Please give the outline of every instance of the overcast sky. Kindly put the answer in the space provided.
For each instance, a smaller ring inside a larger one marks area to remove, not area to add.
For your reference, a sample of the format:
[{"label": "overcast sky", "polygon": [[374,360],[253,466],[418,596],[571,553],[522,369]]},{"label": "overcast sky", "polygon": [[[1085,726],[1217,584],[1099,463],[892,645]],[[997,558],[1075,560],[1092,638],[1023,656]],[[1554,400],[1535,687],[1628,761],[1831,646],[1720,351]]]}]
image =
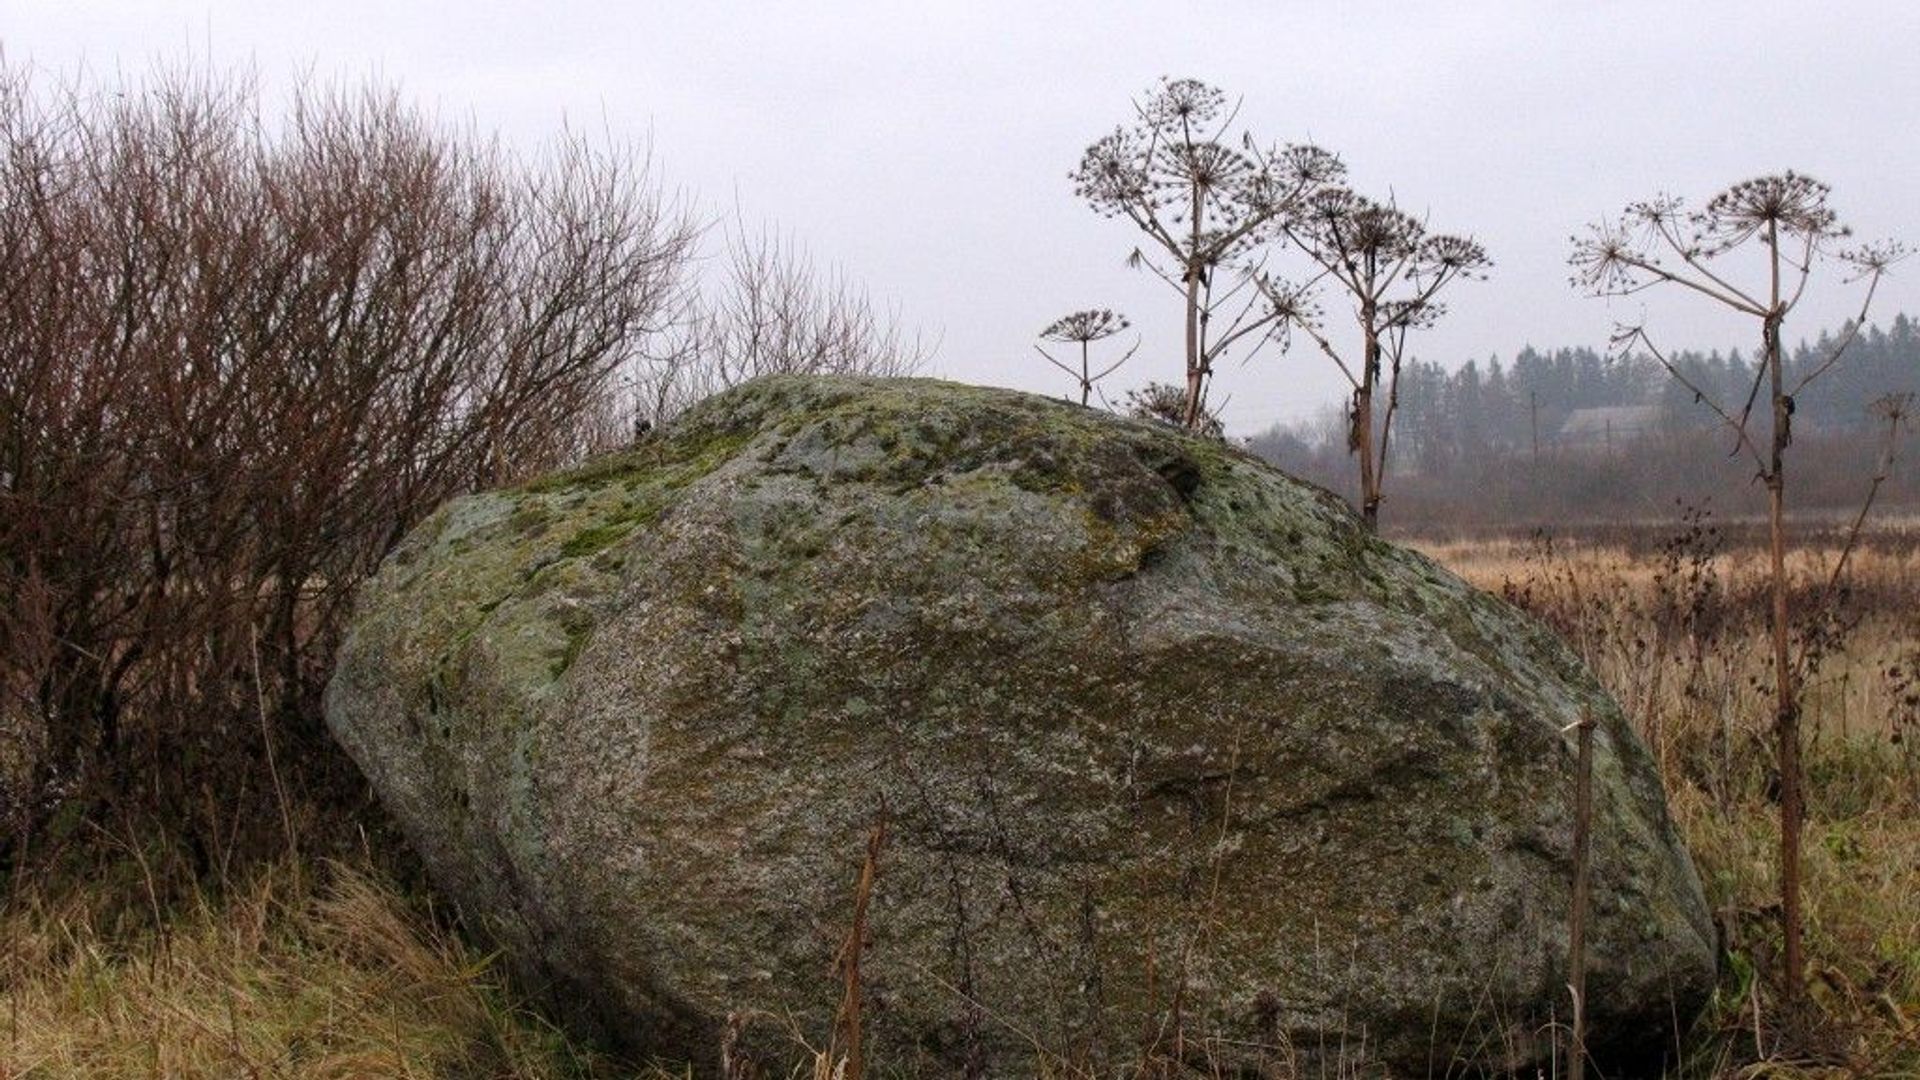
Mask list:
[{"label": "overcast sky", "polygon": [[[271,89],[309,72],[325,80],[381,77],[430,109],[532,146],[568,122],[650,142],[665,181],[698,197],[708,215],[773,220],[940,340],[934,374],[1064,393],[1063,379],[1030,351],[1037,329],[1076,307],[1116,307],[1133,317],[1146,341],[1118,385],[1179,378],[1178,297],[1122,260],[1137,240],[1128,225],[1099,218],[1074,198],[1066,175],[1087,143],[1130,117],[1131,103],[1164,75],[1200,77],[1245,100],[1240,119],[1263,141],[1314,141],[1342,155],[1356,187],[1426,215],[1434,229],[1474,234],[1496,260],[1491,279],[1455,288],[1447,320],[1414,343],[1416,355],[1449,363],[1513,355],[1522,345],[1603,344],[1615,319],[1646,319],[1673,347],[1751,347],[1752,331],[1691,302],[1586,300],[1567,286],[1568,237],[1585,223],[1662,190],[1701,200],[1740,178],[1793,168],[1831,183],[1836,207],[1861,235],[1919,241],[1920,4],[1714,2],[1254,3],[916,3],[754,5],[717,2],[406,0],[0,0],[0,44],[10,61],[69,75],[81,65],[108,77],[186,58],[255,67]],[[1341,394],[1339,375],[1313,353],[1265,354],[1220,376],[1230,429],[1243,433],[1317,410]],[[1810,295],[1789,337],[1844,319],[1855,302],[1837,287]],[[1920,312],[1920,259],[1884,287],[1876,313]]]}]

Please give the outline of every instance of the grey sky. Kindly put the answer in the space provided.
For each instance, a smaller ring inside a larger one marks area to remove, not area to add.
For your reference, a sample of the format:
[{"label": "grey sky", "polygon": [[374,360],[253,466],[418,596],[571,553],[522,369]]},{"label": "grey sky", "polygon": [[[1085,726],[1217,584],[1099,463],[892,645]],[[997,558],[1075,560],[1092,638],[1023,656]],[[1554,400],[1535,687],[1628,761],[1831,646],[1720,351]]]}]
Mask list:
[{"label": "grey sky", "polygon": [[[1456,287],[1448,319],[1414,345],[1417,355],[1452,363],[1537,345],[1602,344],[1615,318],[1647,318],[1672,346],[1752,348],[1748,328],[1692,303],[1585,300],[1566,286],[1567,237],[1585,223],[1662,189],[1700,200],[1739,178],[1793,167],[1833,184],[1835,205],[1862,236],[1920,240],[1920,142],[1913,117],[1920,95],[1920,3],[1871,3],[1101,3],[735,4],[731,3],[102,0],[0,0],[0,43],[9,58],[57,72],[140,73],[156,59],[252,63],[272,88],[309,71],[323,80],[379,75],[427,106],[531,145],[566,122],[651,142],[664,180],[696,196],[709,214],[771,219],[941,339],[935,374],[1064,393],[1064,381],[1029,348],[1037,329],[1074,307],[1113,306],[1133,316],[1147,342],[1120,382],[1178,378],[1177,302],[1165,286],[1121,264],[1136,238],[1128,226],[1096,217],[1073,197],[1066,175],[1087,143],[1129,117],[1130,101],[1162,75],[1194,75],[1245,99],[1240,119],[1263,140],[1312,140],[1343,155],[1356,186],[1483,241],[1496,263],[1491,280]],[[1243,432],[1309,412],[1337,398],[1343,385],[1325,361],[1297,348],[1223,373],[1229,428]],[[1790,336],[1844,319],[1853,302],[1835,288],[1809,296]],[[1875,312],[1920,311],[1920,259],[1886,284]]]}]

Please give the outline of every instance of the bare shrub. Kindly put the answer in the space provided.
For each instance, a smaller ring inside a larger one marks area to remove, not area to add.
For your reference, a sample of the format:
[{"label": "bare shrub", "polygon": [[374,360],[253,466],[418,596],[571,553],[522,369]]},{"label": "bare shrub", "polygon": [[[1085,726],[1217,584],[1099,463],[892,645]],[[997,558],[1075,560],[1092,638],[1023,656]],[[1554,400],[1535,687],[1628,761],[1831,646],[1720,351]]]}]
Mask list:
[{"label": "bare shrub", "polygon": [[318,729],[316,704],[356,586],[411,526],[448,494],[544,470],[588,450],[621,378],[669,314],[697,230],[653,185],[644,157],[567,140],[536,161],[430,123],[381,89],[299,94],[284,117],[266,118],[256,86],[244,79],[176,72],[106,92],[51,88],[16,70],[0,70],[0,595],[0,717],[37,737],[7,760],[5,806],[17,833],[48,812],[50,792],[154,814],[182,830],[203,870],[279,814],[261,803],[263,739],[279,738],[283,759],[336,761]]},{"label": "bare shrub", "polygon": [[930,344],[873,301],[871,295],[837,270],[822,271],[804,247],[766,228],[751,234],[737,222],[726,231],[724,264],[704,281],[690,282],[670,331],[657,342],[651,364],[637,380],[636,427],[658,426],[693,402],[757,377],[778,374],[905,376],[917,373],[933,350]]}]

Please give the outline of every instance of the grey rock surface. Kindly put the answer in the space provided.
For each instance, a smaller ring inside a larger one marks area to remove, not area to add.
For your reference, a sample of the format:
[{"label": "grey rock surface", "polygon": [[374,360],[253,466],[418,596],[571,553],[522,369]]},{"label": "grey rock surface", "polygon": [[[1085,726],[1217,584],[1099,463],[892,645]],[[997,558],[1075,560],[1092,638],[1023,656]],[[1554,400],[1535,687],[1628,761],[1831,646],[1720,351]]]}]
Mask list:
[{"label": "grey rock surface", "polygon": [[713,1069],[727,1016],[746,1018],[742,1050],[781,1067],[828,1034],[841,991],[833,974],[870,825],[888,819],[864,963],[870,1057],[887,1070],[1025,1075],[1062,1060],[1102,1075],[1127,1073],[1149,1045],[1251,1073],[1338,1056],[1424,1077],[1459,1059],[1502,1068],[1545,1058],[1548,1017],[1565,1015],[1574,736],[1562,731],[1588,709],[1598,716],[1590,1021],[1619,1053],[1671,1045],[1672,1019],[1697,1009],[1713,983],[1713,928],[1647,752],[1569,648],[1538,624],[1417,555],[1369,537],[1339,500],[1222,444],[1031,395],[926,381],[776,376],[709,399],[651,443],[523,487],[455,500],[414,531],[366,589],[327,698],[328,719],[448,895],[568,1017],[638,1051]]}]

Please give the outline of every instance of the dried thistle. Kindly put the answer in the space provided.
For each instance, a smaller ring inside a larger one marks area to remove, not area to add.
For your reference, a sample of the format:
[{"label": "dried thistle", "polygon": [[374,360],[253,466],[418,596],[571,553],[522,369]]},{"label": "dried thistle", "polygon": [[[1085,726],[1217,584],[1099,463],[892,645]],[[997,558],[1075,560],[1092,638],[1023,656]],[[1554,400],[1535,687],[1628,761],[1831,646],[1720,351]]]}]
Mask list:
[{"label": "dried thistle", "polygon": [[1126,317],[1107,309],[1088,309],[1074,312],[1057,320],[1041,331],[1040,336],[1043,340],[1063,342],[1087,343],[1108,338],[1128,328],[1132,324]]}]

